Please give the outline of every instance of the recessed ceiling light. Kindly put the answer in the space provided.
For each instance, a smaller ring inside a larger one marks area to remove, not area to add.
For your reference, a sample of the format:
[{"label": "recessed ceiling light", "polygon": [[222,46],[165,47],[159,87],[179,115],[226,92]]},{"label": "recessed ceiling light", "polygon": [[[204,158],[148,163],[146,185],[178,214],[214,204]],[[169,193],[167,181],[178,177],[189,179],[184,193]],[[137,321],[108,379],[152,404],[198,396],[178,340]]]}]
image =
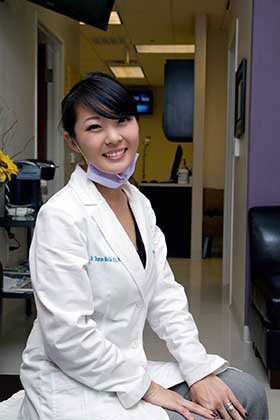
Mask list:
[{"label": "recessed ceiling light", "polygon": [[152,44],[154,45],[136,45],[136,49],[138,53],[190,53],[194,53],[195,51],[195,45],[191,44],[187,45],[180,44],[170,45],[156,45]]},{"label": "recessed ceiling light", "polygon": [[139,66],[110,66],[110,68],[114,75],[118,78],[145,78],[145,76],[141,67]]},{"label": "recessed ceiling light", "polygon": [[80,21],[79,24],[81,25],[85,25],[85,23]]},{"label": "recessed ceiling light", "polygon": [[122,24],[120,17],[117,11],[112,11],[110,15],[109,22],[110,25]]}]

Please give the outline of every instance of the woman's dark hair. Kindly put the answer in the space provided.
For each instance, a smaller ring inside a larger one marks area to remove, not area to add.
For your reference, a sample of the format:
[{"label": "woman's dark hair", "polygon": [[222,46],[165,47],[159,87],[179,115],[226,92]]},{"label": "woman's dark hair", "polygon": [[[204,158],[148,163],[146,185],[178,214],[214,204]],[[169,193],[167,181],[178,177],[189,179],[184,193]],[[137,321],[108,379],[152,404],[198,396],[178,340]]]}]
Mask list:
[{"label": "woman's dark hair", "polygon": [[110,76],[102,73],[89,73],[85,78],[74,85],[62,101],[62,114],[61,123],[65,131],[69,133],[71,137],[75,137],[75,133],[74,129],[77,118],[76,110],[78,105],[86,107],[92,110],[102,116],[111,119],[117,119],[125,117],[133,116],[138,120],[139,117],[135,101],[131,93],[119,82]]}]

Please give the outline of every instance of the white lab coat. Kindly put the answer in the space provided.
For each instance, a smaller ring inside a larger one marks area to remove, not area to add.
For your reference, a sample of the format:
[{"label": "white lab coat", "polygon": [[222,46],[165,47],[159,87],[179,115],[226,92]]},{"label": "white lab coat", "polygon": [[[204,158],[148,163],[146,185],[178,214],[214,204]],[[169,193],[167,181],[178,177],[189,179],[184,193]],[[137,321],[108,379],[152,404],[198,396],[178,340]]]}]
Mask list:
[{"label": "white lab coat", "polygon": [[[142,398],[152,380],[168,388],[185,380],[190,385],[212,372],[222,371],[228,364],[218,356],[208,355],[198,339],[198,333],[192,317],[189,312],[184,288],[175,281],[166,259],[166,246],[163,234],[156,225],[155,216],[148,199],[133,185],[126,183],[123,187],[139,227],[147,255],[145,270],[131,241],[108,204],[83,169],[77,166],[68,184],[48,201],[40,210],[30,250],[30,267],[38,314],[24,352],[21,370],[21,379],[26,392],[19,419],[32,420],[167,420],[168,416],[164,409],[146,402]],[[148,362],[143,347],[143,330],[146,319],[152,328],[167,344],[169,350],[178,362]]]}]

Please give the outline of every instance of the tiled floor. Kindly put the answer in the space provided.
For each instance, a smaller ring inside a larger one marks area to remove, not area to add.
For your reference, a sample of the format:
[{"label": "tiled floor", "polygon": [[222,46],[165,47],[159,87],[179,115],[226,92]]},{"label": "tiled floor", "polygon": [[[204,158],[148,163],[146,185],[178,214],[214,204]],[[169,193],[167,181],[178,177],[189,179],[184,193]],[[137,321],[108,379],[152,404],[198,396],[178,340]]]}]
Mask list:
[{"label": "tiled floor", "polygon": [[[268,385],[266,374],[259,359],[255,357],[250,344],[242,341],[228,305],[228,289],[222,287],[222,259],[210,259],[199,261],[195,261],[180,259],[171,259],[171,264],[176,276],[177,280],[185,286],[188,295],[191,311],[198,325],[201,340],[209,352],[218,354],[229,360],[230,364],[252,374],[265,384],[269,401],[270,413],[270,420],[280,420],[280,390],[271,390]],[[15,301],[10,301],[18,307],[13,311],[7,311],[7,304],[5,315],[1,325],[0,346],[0,373],[17,373],[19,369],[21,353],[33,321],[25,318],[22,305]],[[164,343],[157,338],[147,325],[144,334],[145,347],[147,355],[150,360],[172,360],[172,356],[168,352]]]}]

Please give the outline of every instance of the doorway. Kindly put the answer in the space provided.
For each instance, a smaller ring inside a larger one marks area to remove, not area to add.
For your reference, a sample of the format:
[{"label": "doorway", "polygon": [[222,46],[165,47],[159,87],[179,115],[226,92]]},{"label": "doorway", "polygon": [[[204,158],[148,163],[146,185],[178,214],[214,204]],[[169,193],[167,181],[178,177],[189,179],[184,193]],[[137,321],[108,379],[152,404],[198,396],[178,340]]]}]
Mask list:
[{"label": "doorway", "polygon": [[56,192],[64,186],[64,144],[62,132],[59,130],[60,112],[60,102],[64,95],[64,48],[63,41],[49,30],[42,23],[37,22],[37,52],[36,93],[37,137],[35,154],[38,160],[52,160],[57,166],[54,179],[50,181],[43,181],[42,190],[45,200],[52,196]]}]

